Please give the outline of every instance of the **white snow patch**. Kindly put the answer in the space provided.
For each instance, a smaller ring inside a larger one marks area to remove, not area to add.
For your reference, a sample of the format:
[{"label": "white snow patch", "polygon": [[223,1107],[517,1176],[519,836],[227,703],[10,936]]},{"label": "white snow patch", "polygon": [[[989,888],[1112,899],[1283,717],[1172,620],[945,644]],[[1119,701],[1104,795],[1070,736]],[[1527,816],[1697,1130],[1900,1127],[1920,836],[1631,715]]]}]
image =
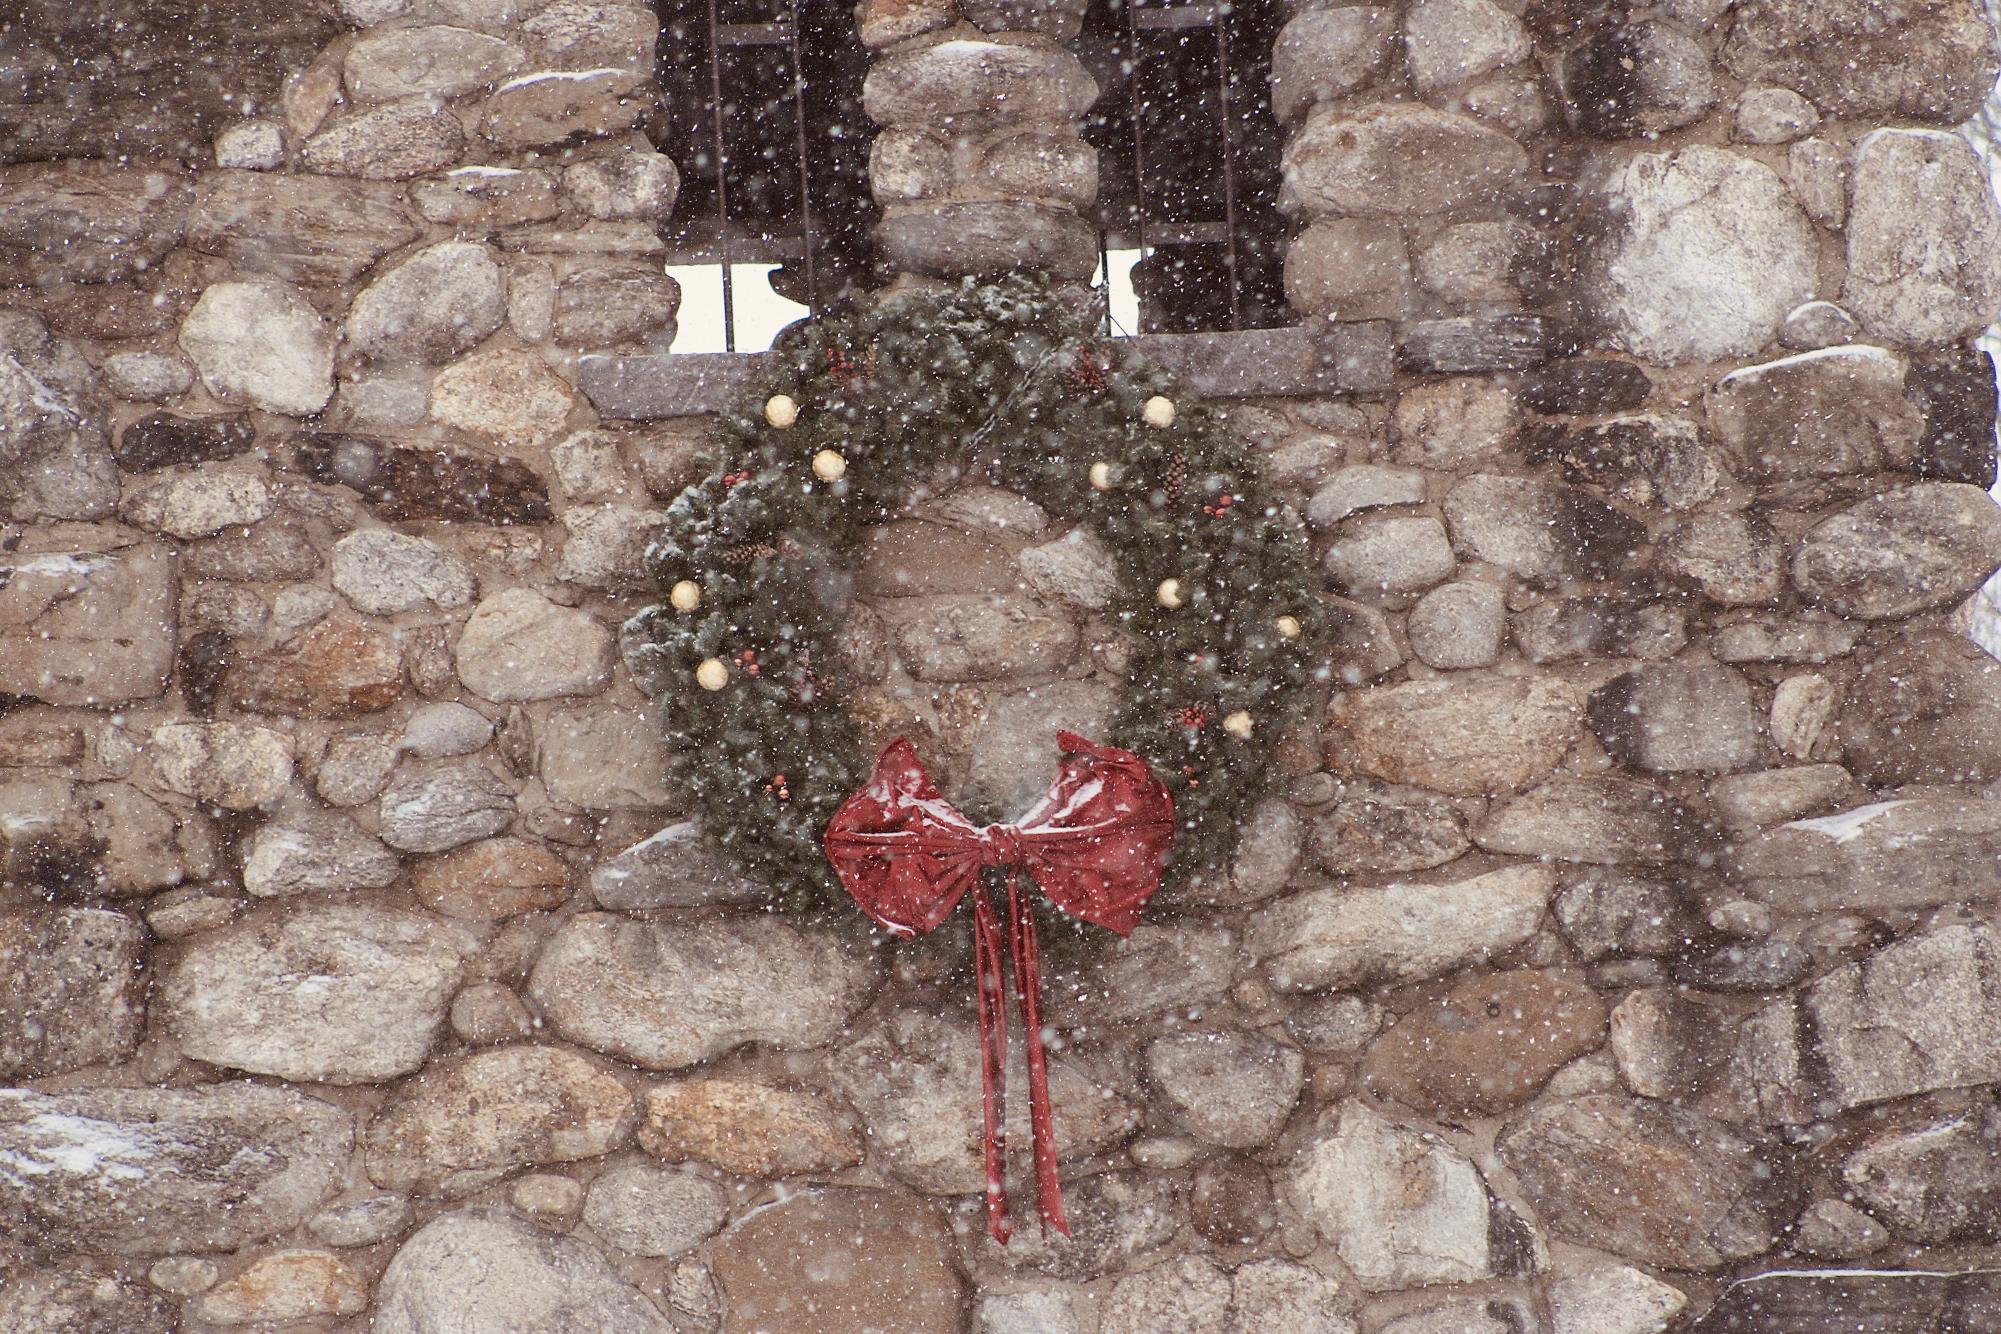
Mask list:
[{"label": "white snow patch", "polygon": [[44,382],[24,367],[14,355],[8,353],[6,360],[29,386],[34,406],[44,412],[51,413],[69,421],[81,421],[81,416],[65,402]]},{"label": "white snow patch", "polygon": [[18,1129],[29,1137],[30,1148],[0,1153],[0,1172],[17,1181],[59,1173],[97,1176],[110,1181],[127,1181],[144,1178],[155,1156],[152,1147],[116,1124],[89,1118],[42,1112],[19,1124]]},{"label": "white snow patch", "polygon": [[958,54],[986,55],[1006,50],[1004,45],[996,42],[967,39],[953,39],[939,44],[932,49],[936,51]]},{"label": "white snow patch", "polygon": [[1785,827],[1821,834],[1839,846],[1858,837],[1867,825],[1895,808],[1909,804],[1909,800],[1897,800],[1864,806],[1830,816],[1792,822]]},{"label": "white snow patch", "polygon": [[444,175],[451,176],[520,176],[522,171],[517,167],[454,167]]},{"label": "white snow patch", "polygon": [[1816,349],[1765,363],[1743,367],[1724,375],[1718,382],[1719,387],[1739,381],[1757,378],[1766,372],[1825,359],[1851,360],[1884,364],[1903,374],[1906,364],[1903,358],[1886,348],[1863,344],[1854,344]]},{"label": "white snow patch", "polygon": [[545,81],[557,80],[568,81],[580,81],[611,76],[629,76],[630,71],[617,67],[601,67],[595,69],[580,71],[545,71],[522,76],[501,85],[495,92],[503,92]]}]

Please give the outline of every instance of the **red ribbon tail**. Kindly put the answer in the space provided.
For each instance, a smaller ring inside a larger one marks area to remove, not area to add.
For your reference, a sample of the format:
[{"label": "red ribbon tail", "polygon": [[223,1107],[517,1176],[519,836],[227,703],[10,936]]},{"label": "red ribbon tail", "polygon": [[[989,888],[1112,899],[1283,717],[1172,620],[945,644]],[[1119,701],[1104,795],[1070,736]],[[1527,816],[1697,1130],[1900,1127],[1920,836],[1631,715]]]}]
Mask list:
[{"label": "red ribbon tail", "polygon": [[989,1230],[994,1239],[1004,1247],[1011,1237],[1011,1223],[1005,1191],[1005,1138],[1003,1092],[1006,1041],[1004,988],[1000,950],[1000,926],[984,882],[973,886],[978,1019],[982,1059],[984,1152]]},{"label": "red ribbon tail", "polygon": [[1039,950],[1031,902],[1019,892],[1018,876],[1010,873],[1008,887],[1011,939],[1017,996],[1024,1023],[1039,1212],[1044,1235],[1052,1228],[1067,1238],[1070,1234],[1060,1186],[1044,1046],[1041,1031]]}]

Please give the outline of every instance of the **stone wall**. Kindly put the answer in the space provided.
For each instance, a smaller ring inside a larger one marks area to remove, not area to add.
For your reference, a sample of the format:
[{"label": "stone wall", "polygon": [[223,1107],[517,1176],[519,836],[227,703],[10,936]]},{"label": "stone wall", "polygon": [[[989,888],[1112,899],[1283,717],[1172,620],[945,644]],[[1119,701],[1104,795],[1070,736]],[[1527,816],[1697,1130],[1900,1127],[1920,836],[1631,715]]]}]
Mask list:
[{"label": "stone wall", "polygon": [[[1273,56],[1300,332],[1157,344],[1224,401],[1314,534],[1337,627],[1326,690],[1227,876],[1156,903],[1129,942],[1051,959],[1052,1083],[1075,1242],[987,1240],[979,1195],[977,1047],[963,934],[891,949],[765,916],[679,817],[619,638],[647,534],[695,469],[714,363],[668,357],[679,293],[659,269],[678,173],[657,151],[654,11],[609,0],[348,0],[338,9],[210,6],[212,63],[190,70],[156,25],[122,67],[53,5],[0,36],[30,113],[0,147],[0,961],[0,1330],[438,1329],[1172,1331],[1556,1334],[2001,1326],[1994,1088],[2001,1079],[2001,668],[1957,632],[1956,611],[2001,561],[1990,366],[1967,343],[2001,305],[2001,216],[1958,125],[1995,83],[1994,36],[1971,0],[1418,1],[1408,6],[1299,5]],[[1122,685],[1100,554],[1021,498],[972,485],[926,499],[878,532],[849,620],[865,725],[926,736],[956,792],[1015,800],[1047,778],[1054,724],[1093,729]],[[1094,175],[1072,124],[1092,96],[1068,0],[868,0],[880,255],[906,275],[1089,267]],[[49,82],[73,60],[103,74],[99,106]]]}]

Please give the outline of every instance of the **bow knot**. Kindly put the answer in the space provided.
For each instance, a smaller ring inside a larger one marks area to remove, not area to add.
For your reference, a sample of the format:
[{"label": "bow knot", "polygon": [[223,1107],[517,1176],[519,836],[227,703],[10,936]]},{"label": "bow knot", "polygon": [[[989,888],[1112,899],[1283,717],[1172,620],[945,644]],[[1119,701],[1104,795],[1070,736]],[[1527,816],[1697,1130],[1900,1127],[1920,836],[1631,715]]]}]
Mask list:
[{"label": "bow knot", "polygon": [[1004,1245],[1011,1231],[1004,1189],[1004,1151],[1000,1083],[1006,1055],[1000,921],[982,881],[985,869],[1006,869],[1007,936],[1025,1034],[1039,1206],[1044,1224],[1068,1235],[1058,1178],[1040,1015],[1039,963],[1032,904],[1020,888],[1023,873],[1060,910],[1125,936],[1134,928],[1145,900],[1158,888],[1174,832],[1172,797],[1138,755],[1058,731],[1063,756],[1058,778],[1044,797],[1016,823],[978,827],[942,798],[908,740],[900,738],[881,751],[868,783],[841,806],[825,831],[824,848],[844,886],[869,916],[899,938],[932,931],[971,890],[983,1081],[984,1143],[990,1231]]},{"label": "bow knot", "polygon": [[977,832],[982,867],[996,868],[1020,866],[1024,854],[1022,832],[1018,826],[1004,823],[986,826]]}]

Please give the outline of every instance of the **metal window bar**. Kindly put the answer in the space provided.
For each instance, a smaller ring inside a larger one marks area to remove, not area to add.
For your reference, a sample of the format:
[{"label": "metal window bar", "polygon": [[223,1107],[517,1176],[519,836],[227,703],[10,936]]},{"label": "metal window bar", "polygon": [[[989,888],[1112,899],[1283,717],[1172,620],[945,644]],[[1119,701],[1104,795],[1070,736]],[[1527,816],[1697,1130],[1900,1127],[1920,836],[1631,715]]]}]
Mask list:
[{"label": "metal window bar", "polygon": [[[1269,108],[1268,49],[1282,17],[1271,0],[1107,0],[1085,33],[1110,44],[1094,51],[1107,96],[1097,118],[1100,149],[1130,157],[1131,200],[1102,199],[1101,266],[1109,277],[1111,250],[1137,247],[1144,261],[1172,247],[1213,247],[1221,269],[1217,307],[1192,325],[1185,309],[1169,328],[1237,329],[1287,322],[1273,262],[1283,230],[1276,213],[1278,128]],[[1169,65],[1203,63],[1213,63],[1208,142],[1215,152],[1220,198],[1191,218],[1173,186],[1152,178],[1162,162],[1176,159],[1172,150],[1159,156],[1150,140],[1149,122],[1172,124],[1193,109],[1177,101]],[[1248,183],[1242,168],[1255,158],[1262,164]],[[1200,53],[1188,43],[1207,37],[1209,51]]]}]

